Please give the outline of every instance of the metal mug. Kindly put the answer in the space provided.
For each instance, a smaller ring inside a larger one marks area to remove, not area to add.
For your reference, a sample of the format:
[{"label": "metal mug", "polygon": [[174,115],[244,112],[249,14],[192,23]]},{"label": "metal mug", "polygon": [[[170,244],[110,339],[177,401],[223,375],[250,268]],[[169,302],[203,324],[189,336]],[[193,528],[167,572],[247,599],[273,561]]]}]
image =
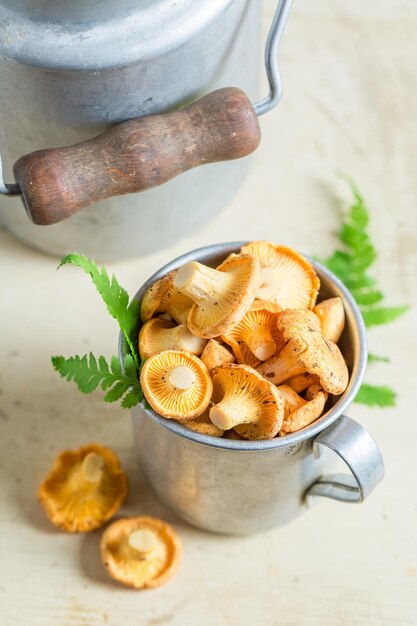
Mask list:
[{"label": "metal mug", "polygon": [[[252,0],[126,0],[71,0],[0,0],[0,149],[6,166],[28,152],[87,140],[117,122],[172,109],[220,87],[238,86],[254,100],[258,94],[260,22],[260,3]],[[107,199],[61,223],[43,228],[31,224],[20,205],[20,200],[0,197],[0,224],[23,241],[35,247],[60,256],[75,249],[95,258],[108,260],[143,255],[171,244],[181,236],[186,236],[221,209],[233,195],[246,176],[248,159],[207,165],[190,171],[158,188],[136,194]]]},{"label": "metal mug", "polygon": [[[190,430],[175,421],[162,418],[142,404],[133,409],[133,431],[138,460],[150,485],[160,499],[182,518],[193,525],[205,530],[229,534],[249,534],[287,523],[302,513],[312,498],[320,496],[347,502],[362,502],[383,478],[384,466],[380,450],[368,432],[359,424],[344,414],[355,396],[363,378],[367,360],[367,350],[364,324],[356,303],[344,285],[328,270],[318,263],[312,262],[321,280],[320,299],[338,296],[343,300],[346,317],[346,325],[339,344],[347,362],[350,378],[347,389],[319,419],[307,428],[284,437],[258,441],[231,440],[203,435]],[[192,260],[215,266],[229,254],[238,250],[244,242],[235,242],[209,246],[192,251],[176,259],[159,270],[143,285],[135,297],[140,300],[149,286],[166,273]],[[346,463],[351,474],[326,475],[329,459],[322,452],[328,447]],[[121,337],[119,347],[122,356],[126,348]]]}]

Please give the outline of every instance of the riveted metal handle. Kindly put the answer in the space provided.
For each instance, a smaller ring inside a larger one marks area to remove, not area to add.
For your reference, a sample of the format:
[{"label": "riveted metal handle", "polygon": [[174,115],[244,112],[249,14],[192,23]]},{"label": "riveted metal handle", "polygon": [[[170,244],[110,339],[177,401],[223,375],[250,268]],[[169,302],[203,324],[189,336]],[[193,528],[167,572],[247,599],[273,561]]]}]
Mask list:
[{"label": "riveted metal handle", "polygon": [[313,452],[316,459],[321,455],[323,446],[332,449],[345,462],[352,474],[335,474],[321,477],[314,484],[310,486],[305,495],[308,504],[310,497],[317,496],[326,497],[345,502],[358,503],[363,501],[375,488],[384,476],[384,465],[381,453],[376,443],[367,431],[357,422],[346,416],[341,416],[338,420],[322,432],[313,442]]}]

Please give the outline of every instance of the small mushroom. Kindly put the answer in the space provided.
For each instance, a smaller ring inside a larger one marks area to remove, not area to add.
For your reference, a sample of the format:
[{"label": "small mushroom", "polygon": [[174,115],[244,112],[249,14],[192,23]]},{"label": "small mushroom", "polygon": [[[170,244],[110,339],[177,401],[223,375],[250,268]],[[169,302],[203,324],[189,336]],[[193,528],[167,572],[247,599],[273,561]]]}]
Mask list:
[{"label": "small mushroom", "polygon": [[186,324],[188,315],[192,305],[192,301],[184,295],[180,293],[174,288],[173,283],[176,272],[175,270],[170,272],[160,279],[151,285],[142,298],[140,310],[140,317],[142,322],[145,322],[152,318],[156,313],[166,313],[179,324]]},{"label": "small mushroom", "polygon": [[282,308],[312,308],[315,304],[320,285],[319,279],[314,269],[307,259],[292,249],[287,247],[264,241],[255,241],[241,247],[241,253],[251,255],[258,259],[261,265],[260,280],[256,294],[256,298],[276,303]]},{"label": "small mushroom", "polygon": [[298,394],[304,391],[311,385],[318,383],[319,380],[317,376],[309,373],[310,372],[305,372],[292,377],[286,381],[286,385],[292,389],[292,390]]},{"label": "small mushroom", "polygon": [[182,350],[197,355],[201,354],[206,344],[206,340],[196,336],[190,332],[185,324],[178,325],[163,319],[153,318],[145,323],[142,327],[139,334],[139,351],[142,358],[147,358],[156,353],[167,349],[176,350]]},{"label": "small mushroom", "polygon": [[224,346],[214,339],[210,339],[207,343],[200,357],[200,358],[210,372],[214,368],[234,362],[235,358],[233,354]]},{"label": "small mushroom", "polygon": [[102,561],[109,575],[114,579],[127,586],[138,589],[147,588],[153,588],[163,585],[171,579],[178,569],[182,550],[178,536],[170,525],[156,518],[146,516],[118,520],[107,527],[101,538],[100,548]]},{"label": "small mushroom", "polygon": [[284,419],[288,418],[292,413],[302,407],[306,402],[302,397],[287,385],[281,385],[277,387],[277,388],[280,393],[285,400],[284,415]]},{"label": "small mushroom", "polygon": [[340,297],[334,297],[321,302],[314,307],[313,311],[319,319],[321,324],[321,331],[323,336],[327,339],[337,343],[339,340],[345,325],[345,313],[342,300]]},{"label": "small mushroom", "polygon": [[219,428],[226,430],[233,428],[245,439],[269,439],[275,437],[281,426],[284,414],[284,401],[278,390],[249,366],[231,364],[223,367],[216,368],[212,371],[213,385],[212,407],[209,412],[211,421]]},{"label": "small mushroom", "polygon": [[184,420],[180,423],[184,426],[195,432],[216,437],[223,437],[224,431],[213,424],[209,416],[209,410],[207,409],[202,415],[196,418],[189,420]]},{"label": "small mushroom", "polygon": [[345,361],[337,345],[322,336],[318,318],[310,311],[287,310],[279,314],[278,321],[278,328],[283,332],[284,338],[289,341],[278,354],[259,366],[256,370],[272,382],[277,385],[305,371],[318,376],[321,385],[324,390],[335,395],[340,395],[347,387],[349,375]]},{"label": "small mushroom", "polygon": [[282,435],[298,431],[316,421],[321,415],[324,409],[328,394],[321,390],[316,393],[312,399],[303,403],[300,407],[284,418],[280,432],[280,435]]},{"label": "small mushroom", "polygon": [[140,381],[145,398],[153,409],[161,416],[178,420],[184,420],[197,417],[205,411],[210,401],[213,386],[208,370],[199,358],[187,352],[170,350],[165,350],[149,357],[145,362],[141,371]]},{"label": "small mushroom", "polygon": [[259,263],[255,258],[246,255],[237,257],[228,262],[224,262],[217,270],[194,261],[188,263],[178,270],[174,280],[174,287],[194,302],[188,317],[187,324],[192,333],[205,338],[213,338],[226,332],[238,322],[250,307],[255,297],[255,290],[259,280]]},{"label": "small mushroom", "polygon": [[98,444],[91,444],[76,450],[67,450],[63,452],[55,459],[52,469],[40,486],[38,492],[39,499],[52,523],[68,532],[86,532],[100,527],[115,514],[126,497],[128,488],[126,476],[120,465],[118,458],[111,450]]},{"label": "small mushroom", "polygon": [[247,356],[242,351],[242,345],[247,346],[257,362],[256,365],[261,361],[265,361],[282,348],[285,343],[282,333],[277,329],[277,314],[280,310],[278,306],[272,303],[256,300],[241,320],[226,333],[222,334],[222,339],[231,346],[236,357],[237,363],[246,363]]}]

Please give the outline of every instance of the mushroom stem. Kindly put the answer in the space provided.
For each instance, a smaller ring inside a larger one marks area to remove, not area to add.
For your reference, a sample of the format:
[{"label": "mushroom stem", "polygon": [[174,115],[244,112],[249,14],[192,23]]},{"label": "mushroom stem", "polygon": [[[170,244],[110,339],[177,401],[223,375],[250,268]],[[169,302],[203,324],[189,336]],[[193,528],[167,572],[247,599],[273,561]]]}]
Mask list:
[{"label": "mushroom stem", "polygon": [[157,544],[157,538],[155,534],[152,530],[143,528],[135,531],[131,533],[128,540],[129,546],[135,550],[138,554],[140,558],[146,557],[153,551]]},{"label": "mushroom stem", "polygon": [[240,403],[235,403],[233,397],[226,397],[219,403],[210,408],[209,415],[211,420],[214,425],[223,430],[228,430],[240,424],[247,422],[244,409],[246,407]]},{"label": "mushroom stem", "polygon": [[222,272],[194,261],[186,264],[178,270],[174,280],[174,287],[179,291],[201,306],[205,304],[216,304],[217,299],[220,292],[227,289],[234,281],[234,277],[226,272]]},{"label": "mushroom stem", "polygon": [[252,353],[261,361],[265,361],[273,355],[277,348],[276,344],[269,329],[265,327],[261,327],[255,332],[248,332],[246,337],[244,339]]},{"label": "mushroom stem", "polygon": [[188,390],[196,381],[196,375],[191,368],[181,365],[173,368],[169,373],[169,380],[172,386],[177,389],[184,390]]},{"label": "mushroom stem", "polygon": [[104,461],[101,456],[94,452],[89,452],[85,457],[83,461],[81,466],[81,470],[84,480],[89,483],[96,484],[100,482],[103,474],[104,466]]},{"label": "mushroom stem", "polygon": [[305,368],[299,364],[298,359],[302,351],[298,350],[298,345],[294,345],[292,341],[289,341],[279,353],[257,367],[256,370],[264,377],[275,385],[279,385],[292,377],[305,372]]}]

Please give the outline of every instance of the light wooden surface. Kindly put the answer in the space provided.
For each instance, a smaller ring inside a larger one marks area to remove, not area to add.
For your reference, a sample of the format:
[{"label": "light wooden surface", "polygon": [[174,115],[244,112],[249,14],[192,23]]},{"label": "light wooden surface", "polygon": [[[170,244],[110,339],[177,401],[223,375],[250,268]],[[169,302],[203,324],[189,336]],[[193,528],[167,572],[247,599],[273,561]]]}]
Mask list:
[{"label": "light wooden surface", "polygon": [[[391,358],[391,365],[377,364],[368,369],[369,381],[392,384],[400,394],[395,410],[368,410],[355,404],[349,413],[369,428],[381,446],[386,461],[386,479],[365,504],[358,506],[323,501],[290,526],[250,538],[228,538],[205,534],[181,522],[154,500],[139,474],[133,450],[129,415],[116,407],[104,405],[100,392],[86,398],[52,372],[49,355],[83,353],[90,350],[110,356],[116,350],[117,330],[85,275],[71,267],[55,272],[57,261],[25,247],[0,231],[0,558],[0,622],[2,626],[164,626],[219,626],[248,624],[258,626],[414,625],[417,621],[417,537],[416,454],[417,422],[415,412],[417,341],[414,309],[400,321],[369,333],[370,348]],[[282,72],[286,94],[278,109],[262,119],[263,140],[247,182],[233,202],[202,231],[153,256],[109,266],[132,294],[147,276],[171,258],[200,245],[227,239],[269,238],[317,255],[332,250],[347,190],[334,172],[347,171],[357,182],[373,211],[372,232],[380,250],[376,271],[391,304],[417,304],[417,177],[416,170],[417,148],[417,5],[414,0],[353,1],[296,0],[282,48]],[[181,571],[168,586],[151,592],[133,592],[109,581],[98,560],[99,531],[85,536],[68,536],[50,526],[36,500],[36,490],[57,452],[92,441],[108,444],[118,453],[131,481],[131,493],[122,512],[127,515],[156,514],[173,523],[185,544]],[[275,1],[264,1],[265,30],[271,18]]]}]

